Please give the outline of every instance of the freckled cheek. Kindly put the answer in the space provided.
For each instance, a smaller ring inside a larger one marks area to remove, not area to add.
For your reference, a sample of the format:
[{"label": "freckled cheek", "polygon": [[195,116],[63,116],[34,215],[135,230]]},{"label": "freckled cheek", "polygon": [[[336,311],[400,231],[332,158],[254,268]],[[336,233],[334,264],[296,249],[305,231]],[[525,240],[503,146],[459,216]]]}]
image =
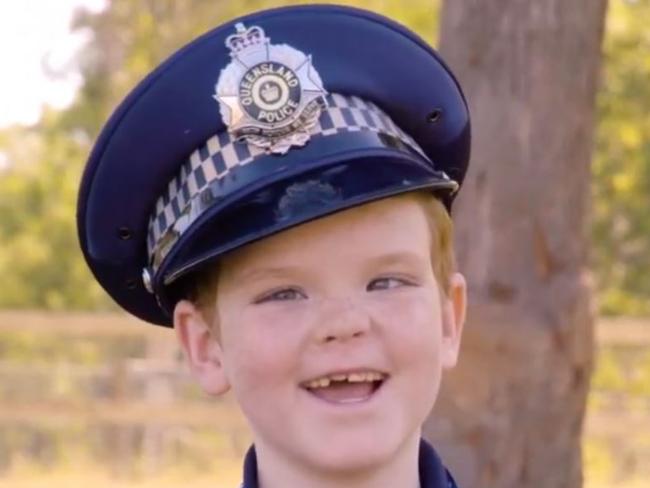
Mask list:
[{"label": "freckled cheek", "polygon": [[440,370],[441,313],[436,299],[424,294],[402,295],[392,304],[385,303],[380,315],[383,325],[382,330],[385,335],[384,345],[395,375],[395,387],[409,421],[419,424],[426,416],[434,404],[439,390]]},{"label": "freckled cheek", "polygon": [[385,343],[389,354],[395,362],[405,369],[416,369],[431,368],[439,356],[439,352],[441,337],[441,314],[438,302],[427,293],[414,293],[394,296],[389,300],[381,300],[372,308],[376,323],[380,324],[380,329],[387,339]]},{"label": "freckled cheek", "polygon": [[272,313],[261,313],[257,311],[245,311],[240,314],[235,322],[227,324],[230,330],[224,338],[224,352],[227,372],[234,390],[238,395],[255,396],[295,383],[300,360],[299,347],[300,342],[290,322]]}]

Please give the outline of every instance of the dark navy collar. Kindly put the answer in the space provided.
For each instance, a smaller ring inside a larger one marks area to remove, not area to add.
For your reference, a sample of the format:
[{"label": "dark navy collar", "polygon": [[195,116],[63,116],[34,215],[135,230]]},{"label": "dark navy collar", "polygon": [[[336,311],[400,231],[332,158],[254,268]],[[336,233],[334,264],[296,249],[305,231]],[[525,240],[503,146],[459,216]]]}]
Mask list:
[{"label": "dark navy collar", "polygon": [[[458,488],[451,475],[442,463],[438,455],[430,444],[422,438],[420,443],[419,454],[419,472],[421,488]],[[246,454],[244,464],[244,481],[240,488],[258,488],[257,465],[256,455],[254,446],[251,446]]]}]

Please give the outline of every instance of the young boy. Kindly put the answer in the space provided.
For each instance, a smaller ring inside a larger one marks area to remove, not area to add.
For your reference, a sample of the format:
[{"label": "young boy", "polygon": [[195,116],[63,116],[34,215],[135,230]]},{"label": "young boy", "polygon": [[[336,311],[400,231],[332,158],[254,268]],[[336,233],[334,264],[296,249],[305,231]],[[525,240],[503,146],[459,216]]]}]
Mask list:
[{"label": "young boy", "polygon": [[334,6],[302,6],[255,13],[222,26],[194,41],[157,68],[130,94],[107,123],[91,155],[80,187],[78,220],[80,243],[93,273],[113,298],[130,313],[155,324],[174,327],[194,375],[207,393],[218,395],[232,389],[255,436],[244,465],[244,487],[456,487],[433,448],[421,438],[421,427],[437,397],[442,371],[456,363],[465,312],[465,281],[454,269],[449,212],[469,161],[469,114],[459,85],[435,52],[405,28],[369,12]]}]

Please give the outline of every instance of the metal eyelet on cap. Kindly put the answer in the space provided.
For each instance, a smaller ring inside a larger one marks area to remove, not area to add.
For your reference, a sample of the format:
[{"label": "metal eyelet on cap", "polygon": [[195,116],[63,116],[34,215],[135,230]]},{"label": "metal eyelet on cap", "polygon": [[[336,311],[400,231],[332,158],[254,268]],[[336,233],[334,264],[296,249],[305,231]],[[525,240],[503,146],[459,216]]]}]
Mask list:
[{"label": "metal eyelet on cap", "polygon": [[118,229],[118,237],[122,240],[127,240],[131,239],[132,235],[131,229],[129,227],[123,226]]},{"label": "metal eyelet on cap", "polygon": [[435,123],[439,121],[442,116],[443,112],[441,108],[435,108],[427,115],[426,119],[428,123]]}]

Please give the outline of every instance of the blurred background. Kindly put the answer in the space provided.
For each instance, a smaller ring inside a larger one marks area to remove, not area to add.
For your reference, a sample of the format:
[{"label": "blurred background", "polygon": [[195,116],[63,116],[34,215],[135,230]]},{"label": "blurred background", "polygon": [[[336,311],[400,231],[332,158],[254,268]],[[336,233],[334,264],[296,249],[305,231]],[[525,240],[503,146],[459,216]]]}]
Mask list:
[{"label": "blurred background", "polygon": [[[0,487],[76,487],[93,483],[95,487],[171,487],[182,483],[197,487],[233,487],[240,481],[240,459],[251,437],[231,398],[215,400],[204,397],[188,376],[172,332],[141,324],[120,312],[90,276],[78,247],[75,220],[76,197],[81,171],[97,133],[118,102],[152,68],[186,42],[229,18],[257,9],[298,2],[210,0],[56,0],[3,0],[0,4],[0,264]],[[581,441],[585,488],[650,487],[650,218],[650,5],[648,0],[610,0],[606,14],[601,73],[597,89],[589,226],[590,268],[595,300],[595,361]],[[377,11],[409,26],[434,46],[438,43],[441,4],[436,0],[367,0],[344,3]]]}]

